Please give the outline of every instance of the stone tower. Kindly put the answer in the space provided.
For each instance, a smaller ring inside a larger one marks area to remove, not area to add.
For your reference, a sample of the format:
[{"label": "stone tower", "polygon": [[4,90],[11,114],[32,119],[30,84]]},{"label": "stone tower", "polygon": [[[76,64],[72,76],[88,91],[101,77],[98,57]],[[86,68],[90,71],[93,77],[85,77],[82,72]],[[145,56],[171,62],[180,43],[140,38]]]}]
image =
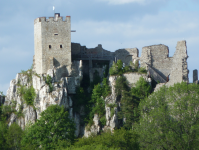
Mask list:
[{"label": "stone tower", "polygon": [[41,74],[46,73],[48,69],[54,68],[53,67],[53,66],[57,67],[62,66],[70,67],[71,63],[71,25],[70,16],[66,16],[66,18],[63,22],[63,18],[59,16],[61,15],[59,13],[55,13],[55,17],[49,17],[49,19],[46,19],[46,17],[42,17],[35,19],[34,24],[34,43],[35,47],[34,64],[34,68],[36,72],[36,73]]}]

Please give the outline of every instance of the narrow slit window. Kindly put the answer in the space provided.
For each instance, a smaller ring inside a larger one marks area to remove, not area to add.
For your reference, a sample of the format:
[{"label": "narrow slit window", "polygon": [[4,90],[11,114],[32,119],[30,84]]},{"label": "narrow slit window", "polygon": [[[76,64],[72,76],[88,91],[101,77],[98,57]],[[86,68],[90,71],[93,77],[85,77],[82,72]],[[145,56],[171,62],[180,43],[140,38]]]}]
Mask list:
[{"label": "narrow slit window", "polygon": [[51,49],[51,45],[49,45],[49,49]]},{"label": "narrow slit window", "polygon": [[62,48],[62,45],[60,45],[60,48]]},{"label": "narrow slit window", "polygon": [[58,35],[58,33],[54,33],[54,35]]}]

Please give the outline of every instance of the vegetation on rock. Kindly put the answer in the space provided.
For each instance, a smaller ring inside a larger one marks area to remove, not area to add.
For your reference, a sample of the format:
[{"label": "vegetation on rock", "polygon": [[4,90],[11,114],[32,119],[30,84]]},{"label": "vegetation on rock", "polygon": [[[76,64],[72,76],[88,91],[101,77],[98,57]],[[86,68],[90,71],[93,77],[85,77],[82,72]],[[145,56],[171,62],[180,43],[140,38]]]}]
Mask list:
[{"label": "vegetation on rock", "polygon": [[144,74],[142,73],[146,74],[147,72],[147,71],[144,67],[140,67],[138,61],[135,62],[135,64],[131,62],[130,61],[130,65],[126,65],[124,66],[122,61],[120,60],[118,60],[116,64],[114,61],[110,69],[109,70],[109,74],[112,75],[120,75],[120,76],[125,73],[132,72],[137,72],[141,74]]},{"label": "vegetation on rock", "polygon": [[25,134],[22,139],[22,143],[24,147],[33,147],[37,149],[40,147],[43,149],[55,149],[61,141],[65,141],[69,145],[73,143],[75,138],[74,131],[75,133],[75,125],[72,119],[69,118],[69,115],[67,111],[65,111],[64,107],[61,107],[57,105],[50,105],[46,110],[41,113],[41,117],[40,118],[37,122],[26,129]]},{"label": "vegetation on rock", "polygon": [[46,80],[47,81],[45,81],[47,85],[49,85],[50,92],[52,92],[53,91],[52,78],[51,76],[47,75]]}]

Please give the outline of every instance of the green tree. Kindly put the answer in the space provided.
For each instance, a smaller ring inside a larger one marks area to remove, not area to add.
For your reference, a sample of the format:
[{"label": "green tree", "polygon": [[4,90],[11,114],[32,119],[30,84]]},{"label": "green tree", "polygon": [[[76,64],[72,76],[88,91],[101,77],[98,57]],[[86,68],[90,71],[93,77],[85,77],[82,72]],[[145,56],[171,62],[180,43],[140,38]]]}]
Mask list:
[{"label": "green tree", "polygon": [[138,106],[134,103],[134,100],[130,92],[126,91],[124,91],[122,92],[121,105],[121,111],[117,114],[119,115],[119,119],[123,119],[123,118],[126,120],[123,120],[123,127],[125,127],[127,129],[131,129],[132,127],[133,122],[135,122],[137,117],[136,118],[135,110]]},{"label": "green tree", "polygon": [[21,140],[23,136],[23,131],[19,125],[15,123],[14,123],[8,128],[6,136],[6,142],[8,146],[9,149],[13,149],[18,150],[21,148]]},{"label": "green tree", "polygon": [[69,115],[67,111],[65,111],[63,106],[61,107],[57,105],[50,105],[46,110],[41,113],[41,116],[39,120],[25,131],[25,134],[22,140],[22,145],[23,143],[24,148],[32,147],[32,146],[36,148],[37,149],[40,147],[44,149],[55,149],[58,145],[56,144],[60,143],[59,140],[65,140],[69,143],[73,143],[75,138],[74,131],[75,133],[75,125],[73,121],[69,117]]},{"label": "green tree", "polygon": [[146,97],[150,94],[151,90],[151,86],[146,81],[143,77],[140,77],[138,81],[135,83],[135,87],[132,87],[131,90],[132,95],[138,97],[136,98],[142,99]]},{"label": "green tree", "polygon": [[123,128],[115,130],[114,129],[114,133],[109,132],[111,131],[103,132],[102,131],[101,135],[94,135],[87,138],[81,138],[70,148],[67,149],[69,150],[69,149],[73,150],[77,149],[78,150],[88,148],[88,150],[92,148],[91,146],[97,150],[104,149],[102,150],[110,149],[117,150],[115,149],[128,150],[137,150],[139,149],[139,145],[137,140],[138,138],[137,134],[134,131],[130,130],[126,130]]},{"label": "green tree", "polygon": [[167,88],[165,86],[161,88],[156,92],[149,96],[148,98],[141,100],[139,107],[141,111],[140,123],[135,126],[135,130],[139,133],[140,138],[139,138],[141,149],[172,149],[191,150],[198,149],[199,145],[199,110],[198,112],[199,104],[198,100],[199,94],[199,86],[194,84],[188,84],[183,82],[176,84],[172,87]]},{"label": "green tree", "polygon": [[8,131],[7,126],[7,125],[5,121],[6,120],[1,120],[0,123],[0,148],[4,150],[8,149],[8,146],[6,141],[7,129]]},{"label": "green tree", "polygon": [[116,81],[115,87],[115,91],[117,95],[117,96],[121,96],[122,95],[122,91],[129,91],[130,89],[128,85],[128,81],[127,81],[126,77],[122,76],[119,76]]}]

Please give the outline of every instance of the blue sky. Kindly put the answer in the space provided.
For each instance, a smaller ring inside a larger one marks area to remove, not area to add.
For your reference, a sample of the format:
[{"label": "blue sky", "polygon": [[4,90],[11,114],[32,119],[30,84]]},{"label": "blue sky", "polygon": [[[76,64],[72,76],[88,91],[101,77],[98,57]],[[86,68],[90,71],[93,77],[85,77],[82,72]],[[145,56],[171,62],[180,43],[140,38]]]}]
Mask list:
[{"label": "blue sky", "polygon": [[95,47],[99,44],[102,44],[103,48],[112,51],[122,48],[131,48],[138,47],[141,56],[142,47],[157,44],[164,44],[168,46],[170,52],[169,56],[173,56],[177,42],[181,40],[187,40],[188,57],[189,81],[192,82],[192,71],[195,69],[199,69],[198,61],[199,50],[199,1],[197,0],[27,0],[9,0],[5,1],[0,1],[0,89],[5,95],[11,80],[15,78],[17,73],[30,68],[32,64],[34,52],[34,19],[45,16],[48,17],[53,16],[53,11],[52,7],[55,6],[55,12],[61,13],[61,16],[71,16],[71,29],[77,31],[76,33],[72,33],[72,41],[88,47],[89,48]]}]

